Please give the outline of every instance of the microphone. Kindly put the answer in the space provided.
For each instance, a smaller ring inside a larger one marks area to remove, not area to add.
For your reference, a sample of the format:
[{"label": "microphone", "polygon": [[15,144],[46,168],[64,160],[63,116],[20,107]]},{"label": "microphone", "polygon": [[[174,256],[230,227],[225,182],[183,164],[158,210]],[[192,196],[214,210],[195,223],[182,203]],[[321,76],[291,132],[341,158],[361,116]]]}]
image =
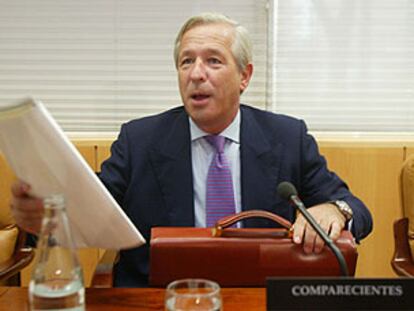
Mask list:
[{"label": "microphone", "polygon": [[284,181],[279,184],[277,188],[277,192],[279,196],[288,201],[292,203],[300,212],[316,232],[322,239],[335,255],[340,266],[342,276],[349,276],[348,269],[346,262],[341,252],[328,235],[320,226],[316,221],[313,216],[309,213],[305,206],[298,196],[297,191],[293,184],[289,182]]}]

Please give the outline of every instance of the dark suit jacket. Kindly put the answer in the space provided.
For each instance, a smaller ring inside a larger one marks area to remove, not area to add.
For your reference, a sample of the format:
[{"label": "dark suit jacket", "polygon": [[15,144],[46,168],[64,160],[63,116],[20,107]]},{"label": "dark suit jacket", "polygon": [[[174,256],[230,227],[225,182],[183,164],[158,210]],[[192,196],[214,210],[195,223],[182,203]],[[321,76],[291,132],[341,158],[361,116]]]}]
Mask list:
[{"label": "dark suit jacket", "polygon": [[[147,244],[135,249],[122,251],[115,272],[115,286],[146,286],[149,269],[149,252],[150,228],[156,226],[194,226],[194,209],[190,137],[188,115],[182,106],[154,116],[132,121],[123,125],[118,138],[111,148],[112,155],[102,166],[101,179],[132,221],[147,240]],[[293,222],[295,218],[295,210],[278,196],[276,192],[277,185],[282,181],[289,181],[295,185],[306,206],[311,206],[333,200],[340,199],[347,201],[354,210],[353,233],[357,240],[366,236],[372,229],[372,222],[370,214],[364,204],[350,193],[345,183],[336,175],[328,170],[324,158],[319,154],[316,142],[307,132],[306,126],[303,121],[241,105],[241,142],[240,146],[242,210],[261,209],[276,213]],[[264,227],[275,225],[265,220],[251,220],[244,223],[245,227]]]}]

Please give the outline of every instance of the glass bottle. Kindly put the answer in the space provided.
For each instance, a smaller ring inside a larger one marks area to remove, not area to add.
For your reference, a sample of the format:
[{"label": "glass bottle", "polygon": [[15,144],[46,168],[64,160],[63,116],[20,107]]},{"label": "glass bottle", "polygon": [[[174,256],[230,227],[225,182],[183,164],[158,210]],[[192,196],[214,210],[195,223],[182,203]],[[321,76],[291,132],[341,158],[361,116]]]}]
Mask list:
[{"label": "glass bottle", "polygon": [[64,197],[61,195],[53,195],[44,199],[44,206],[45,212],[37,245],[38,258],[32,274],[29,286],[29,302],[31,310],[84,310],[84,288],[82,271],[73,242],[65,207]]}]

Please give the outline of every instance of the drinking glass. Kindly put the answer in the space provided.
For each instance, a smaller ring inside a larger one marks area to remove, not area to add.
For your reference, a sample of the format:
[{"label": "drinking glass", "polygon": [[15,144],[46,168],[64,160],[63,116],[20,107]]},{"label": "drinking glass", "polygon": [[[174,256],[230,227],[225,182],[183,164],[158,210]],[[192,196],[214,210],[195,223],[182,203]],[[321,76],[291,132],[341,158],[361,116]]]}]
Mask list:
[{"label": "drinking glass", "polygon": [[215,282],[204,279],[185,279],[174,281],[168,285],[166,289],[165,304],[166,310],[171,311],[218,311],[222,310],[222,302],[220,292],[220,286]]}]

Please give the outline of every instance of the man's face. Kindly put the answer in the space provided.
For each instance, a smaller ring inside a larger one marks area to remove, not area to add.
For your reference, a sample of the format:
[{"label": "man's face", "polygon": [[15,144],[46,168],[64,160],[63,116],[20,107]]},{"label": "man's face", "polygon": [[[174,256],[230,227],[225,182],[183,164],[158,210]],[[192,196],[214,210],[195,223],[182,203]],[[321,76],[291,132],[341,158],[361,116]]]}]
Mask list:
[{"label": "man's face", "polygon": [[231,47],[233,40],[233,29],[225,24],[209,24],[196,26],[185,33],[182,39],[178,59],[178,74],[180,94],[186,110],[197,125],[206,132],[216,134],[225,129],[233,120],[237,113],[239,106],[240,92],[246,88],[252,73],[252,64],[248,65],[241,73],[232,54]]}]

